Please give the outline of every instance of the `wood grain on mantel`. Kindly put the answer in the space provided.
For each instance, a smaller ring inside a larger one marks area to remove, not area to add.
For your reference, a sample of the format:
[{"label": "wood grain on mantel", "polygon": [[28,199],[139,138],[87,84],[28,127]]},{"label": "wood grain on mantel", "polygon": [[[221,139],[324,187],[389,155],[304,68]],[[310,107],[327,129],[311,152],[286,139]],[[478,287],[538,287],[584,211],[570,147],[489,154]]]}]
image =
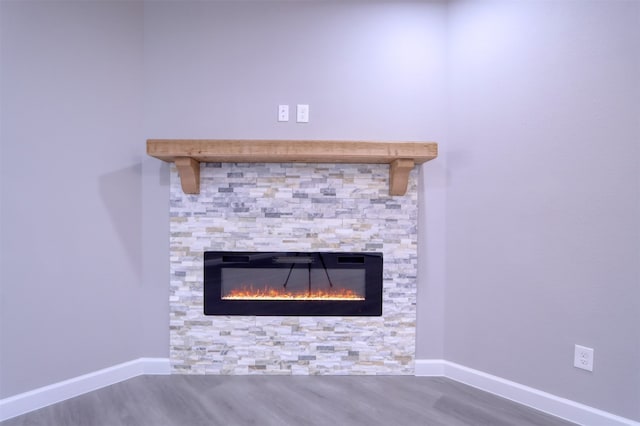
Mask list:
[{"label": "wood grain on mantel", "polygon": [[390,195],[404,195],[407,189],[408,177],[415,164],[420,164],[437,157],[437,144],[433,142],[383,142],[337,141],[283,140],[147,140],[147,153],[151,156],[169,162],[175,162],[180,176],[183,192],[190,194],[199,194],[199,162],[260,163],[284,163],[291,162],[314,163],[335,163],[390,164]]}]

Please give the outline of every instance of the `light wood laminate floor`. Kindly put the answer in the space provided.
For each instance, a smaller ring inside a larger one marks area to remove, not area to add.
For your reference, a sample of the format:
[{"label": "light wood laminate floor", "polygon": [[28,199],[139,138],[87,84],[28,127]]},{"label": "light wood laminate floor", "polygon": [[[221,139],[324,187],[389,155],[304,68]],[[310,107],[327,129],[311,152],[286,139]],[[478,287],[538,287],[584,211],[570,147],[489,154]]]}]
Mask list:
[{"label": "light wood laminate floor", "polygon": [[2,422],[1,426],[42,425],[52,426],[131,425],[139,426],[256,425],[333,425],[402,425],[454,426],[459,425],[527,426],[532,425],[569,425],[570,423],[445,378],[402,376],[198,376],[173,375],[169,376],[141,376]]}]

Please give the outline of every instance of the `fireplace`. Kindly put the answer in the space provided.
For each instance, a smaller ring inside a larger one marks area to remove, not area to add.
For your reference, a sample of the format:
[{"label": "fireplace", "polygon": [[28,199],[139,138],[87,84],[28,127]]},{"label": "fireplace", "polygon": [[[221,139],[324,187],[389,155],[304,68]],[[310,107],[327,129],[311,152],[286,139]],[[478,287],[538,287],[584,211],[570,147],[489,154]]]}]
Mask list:
[{"label": "fireplace", "polygon": [[204,315],[287,316],[382,316],[383,277],[382,273],[383,257],[381,253],[311,252],[244,252],[210,251],[204,253]]},{"label": "fireplace", "polygon": [[[169,331],[172,374],[243,374],[344,375],[414,374],[416,309],[417,241],[418,230],[416,226],[418,213],[417,170],[411,171],[407,195],[390,198],[388,184],[389,166],[382,164],[239,163],[204,163],[200,169],[200,195],[184,195],[176,166],[170,168],[170,244]],[[318,252],[383,253],[383,259],[382,316],[323,315],[307,316],[299,315],[205,314],[203,293],[205,252],[214,250],[233,255],[249,252]]]}]

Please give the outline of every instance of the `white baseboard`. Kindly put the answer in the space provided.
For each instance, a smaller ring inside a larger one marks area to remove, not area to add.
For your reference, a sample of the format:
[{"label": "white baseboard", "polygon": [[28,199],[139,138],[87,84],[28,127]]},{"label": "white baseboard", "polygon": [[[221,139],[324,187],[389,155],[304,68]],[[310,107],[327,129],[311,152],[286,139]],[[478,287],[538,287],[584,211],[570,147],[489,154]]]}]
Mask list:
[{"label": "white baseboard", "polygon": [[135,360],[127,362],[53,384],[36,389],[0,400],[0,422],[25,413],[107,386],[144,374],[153,375],[170,375],[170,363],[168,358],[140,358]]},{"label": "white baseboard", "polygon": [[614,426],[640,426],[639,422],[619,416],[545,392],[476,370],[444,360],[415,360],[415,376],[442,376],[471,386],[561,418],[583,425]]},{"label": "white baseboard", "polygon": [[[477,388],[544,412],[582,425],[615,426],[640,426],[638,422],[597,409],[492,375],[444,360],[415,360],[415,376],[442,376]],[[140,358],[134,360],[33,390],[0,400],[0,422],[31,411],[141,375],[170,375],[170,363],[168,358]]]},{"label": "white baseboard", "polygon": [[170,360],[167,358],[139,358],[137,361],[141,362],[142,366],[142,374],[147,375],[171,375],[171,369]]}]

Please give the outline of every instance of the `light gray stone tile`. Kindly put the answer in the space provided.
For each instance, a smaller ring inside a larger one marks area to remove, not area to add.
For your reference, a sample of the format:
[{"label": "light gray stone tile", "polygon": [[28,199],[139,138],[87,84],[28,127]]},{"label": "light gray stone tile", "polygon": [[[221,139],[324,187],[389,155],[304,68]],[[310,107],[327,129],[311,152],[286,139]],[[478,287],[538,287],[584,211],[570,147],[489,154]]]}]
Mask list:
[{"label": "light gray stone tile", "polygon": [[[408,194],[402,197],[389,197],[388,192],[388,165],[248,164],[207,164],[201,170],[201,195],[183,195],[175,167],[171,167],[170,234],[170,356],[174,373],[190,374],[413,374],[414,363],[417,248],[417,199],[416,170],[411,173]],[[204,316],[202,302],[202,259],[205,250],[286,251],[378,251],[384,254],[383,317],[272,317]]]}]

